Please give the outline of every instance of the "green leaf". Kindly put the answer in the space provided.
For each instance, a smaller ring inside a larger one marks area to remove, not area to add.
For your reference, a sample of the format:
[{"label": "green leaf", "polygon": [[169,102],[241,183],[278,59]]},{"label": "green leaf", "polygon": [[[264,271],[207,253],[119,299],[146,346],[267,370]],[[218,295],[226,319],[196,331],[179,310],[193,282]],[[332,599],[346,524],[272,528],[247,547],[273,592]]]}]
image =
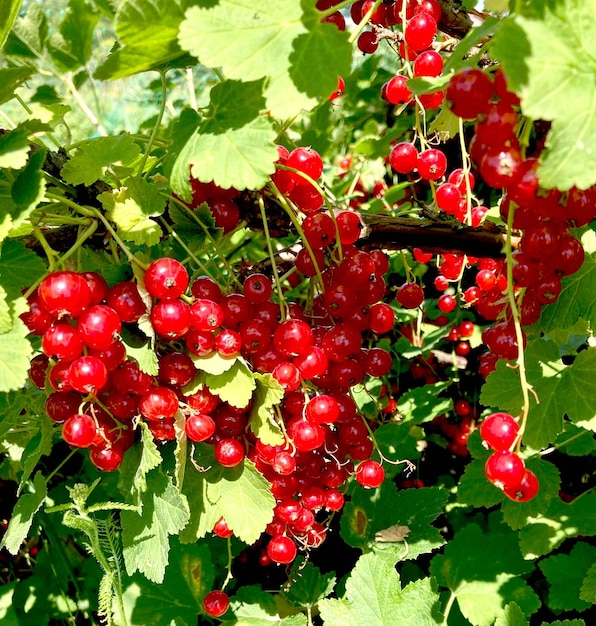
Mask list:
[{"label": "green leaf", "polygon": [[170,143],[168,153],[165,158],[163,166],[164,174],[169,178],[171,175],[173,167],[179,153],[193,134],[199,127],[202,117],[193,109],[184,107],[179,116],[170,127]]},{"label": "green leaf", "polygon": [[577,426],[569,422],[564,422],[564,430],[557,438],[554,443],[557,449],[567,455],[580,457],[589,455],[596,451],[596,440],[594,439],[593,432]]},{"label": "green leaf", "polygon": [[414,559],[419,555],[432,551],[445,543],[438,529],[430,525],[443,512],[443,508],[448,498],[448,491],[435,488],[428,488],[404,490],[398,492],[394,484],[387,481],[377,490],[356,489],[351,500],[345,505],[340,524],[342,538],[351,546],[364,549],[374,545],[377,534],[395,526],[403,526],[409,531],[406,538],[407,544],[401,550],[401,558]]},{"label": "green leaf", "polygon": [[371,552],[360,556],[346,583],[346,597],[340,600],[334,599],[324,599],[319,602],[319,607],[325,626],[391,626],[397,624],[405,626],[440,624],[441,619],[434,607],[439,600],[432,579],[422,579],[414,582],[401,589],[399,577],[395,569],[395,560],[391,552]]},{"label": "green leaf", "polygon": [[515,602],[512,602],[506,606],[504,612],[495,622],[494,626],[528,626],[528,622],[522,610]]},{"label": "green leaf", "polygon": [[306,616],[300,613],[281,618],[280,613],[284,614],[288,612],[286,606],[279,607],[274,596],[264,591],[259,585],[247,585],[239,588],[237,592],[230,600],[230,606],[228,612],[224,615],[223,626],[262,626],[263,624],[285,626],[306,626]]},{"label": "green leaf", "polygon": [[130,346],[127,342],[125,345],[127,357],[132,358],[136,360],[140,370],[153,376],[157,376],[159,369],[159,362],[155,350],[151,345],[151,342],[147,342],[139,347]]},{"label": "green leaf", "polygon": [[501,533],[492,531],[484,535],[477,524],[469,524],[459,530],[445,548],[443,554],[435,556],[431,563],[430,571],[436,577],[439,584],[451,590],[456,597],[462,614],[475,626],[489,626],[504,613],[505,605],[514,600],[527,616],[532,613],[541,605],[538,598],[519,576],[532,570],[532,564],[524,561],[517,542],[517,537],[513,532]]},{"label": "green leaf", "polygon": [[174,622],[179,625],[181,619],[188,624],[197,624],[197,614],[201,612],[201,602],[205,594],[213,588],[214,578],[214,569],[213,558],[208,545],[204,542],[187,545],[181,545],[176,537],[172,537],[169,562],[163,583],[155,584],[137,575],[133,579],[132,584],[127,587],[124,593],[124,604],[128,622],[132,626],[162,626]]},{"label": "green leaf", "polygon": [[525,559],[534,559],[551,552],[561,545],[565,539],[581,535],[590,536],[596,534],[596,493],[586,493],[582,497],[567,503],[559,499],[553,499],[547,512],[534,518],[531,523],[519,531],[519,537],[520,547]]},{"label": "green leaf", "polygon": [[[596,382],[593,373],[596,362],[596,350],[590,348],[579,353],[571,366],[565,366],[561,360],[557,345],[548,339],[540,338],[529,342],[526,351],[526,364],[528,380],[541,403],[537,404],[532,393],[530,397],[531,404],[524,442],[533,448],[539,449],[554,441],[563,429],[563,416],[567,415],[572,421],[583,427],[596,431],[596,395]],[[506,363],[500,362],[494,372],[489,375],[481,393],[481,402],[486,405],[496,407],[514,414],[518,414],[522,405],[521,387],[517,370],[508,367]]]},{"label": "green leaf", "polygon": [[172,479],[155,469],[147,477],[147,489],[142,496],[143,506],[141,515],[131,511],[121,511],[122,527],[123,551],[126,570],[130,576],[138,571],[154,582],[159,583],[163,581],[169,553],[169,535],[175,534],[182,530],[188,522],[189,518],[188,506],[185,499],[172,483]]},{"label": "green leaf", "polygon": [[169,207],[168,215],[172,221],[173,231],[185,244],[194,253],[199,255],[205,252],[211,244],[211,240],[207,235],[208,233],[213,240],[221,235],[221,229],[217,228],[211,211],[206,203],[205,203],[194,209],[182,207],[175,201],[171,201]]},{"label": "green leaf", "polygon": [[[224,188],[234,187],[238,189],[248,188],[253,189],[264,187],[275,168],[274,163],[278,158],[275,143],[276,133],[269,119],[261,115],[266,103],[263,94],[263,80],[248,82],[226,80],[212,87],[210,95],[210,104],[203,121],[182,150],[174,165],[172,180],[174,190],[186,200],[190,200],[189,166],[193,176],[204,182],[212,181]],[[242,107],[237,106],[237,102],[242,102]]]},{"label": "green leaf", "polygon": [[375,430],[375,439],[380,451],[384,457],[388,459],[391,463],[385,465],[385,469],[386,475],[392,477],[403,471],[406,464],[419,458],[421,453],[417,448],[417,442],[408,425],[393,422],[384,424]]},{"label": "green leaf", "polygon": [[33,59],[42,54],[48,31],[48,22],[44,11],[41,5],[28,2],[26,13],[14,22],[13,30],[7,37],[3,53],[8,56],[21,56]]},{"label": "green leaf", "polygon": [[559,470],[555,465],[537,458],[533,458],[526,463],[526,467],[535,473],[539,482],[539,490],[537,495],[531,500],[527,502],[516,502],[506,499],[502,507],[503,517],[504,521],[514,530],[518,530],[530,522],[538,515],[546,512],[551,500],[558,497],[561,482]]},{"label": "green leaf", "polygon": [[106,192],[99,194],[98,198],[106,209],[108,217],[117,225],[119,234],[127,241],[150,246],[158,243],[163,233],[161,227],[151,218],[162,214],[166,205],[166,201],[160,194],[156,186],[143,179],[131,179],[127,182],[127,186],[113,192]]},{"label": "green leaf", "polygon": [[477,508],[482,507],[489,508],[498,504],[504,500],[504,493],[487,480],[484,468],[489,454],[487,451],[486,458],[475,459],[467,465],[464,473],[458,482],[457,493],[458,502],[464,503]]},{"label": "green leaf", "polygon": [[584,542],[579,542],[574,545],[569,554],[557,554],[540,561],[539,566],[550,585],[548,596],[548,607],[554,610],[575,610],[582,611],[588,608],[592,603],[580,598],[580,590],[585,579],[596,558],[596,547]]},{"label": "green leaf", "polygon": [[212,447],[199,444],[196,448],[200,456],[203,451],[206,458],[197,459],[195,454],[195,463],[208,469],[202,472],[188,470],[185,475],[183,491],[188,497],[191,514],[190,522],[181,534],[181,541],[190,543],[212,531],[215,522],[222,516],[238,538],[248,544],[254,543],[272,519],[275,500],[270,490],[270,484],[255,468],[253,463],[246,459],[242,465],[231,468],[223,468],[214,461]]},{"label": "green leaf", "polygon": [[[348,34],[321,23],[315,10],[299,0],[273,0],[257,6],[249,0],[223,0],[211,8],[193,7],[187,11],[186,18],[181,24],[179,38],[181,47],[200,59],[201,63],[209,67],[221,67],[226,77],[248,81],[267,78],[266,94],[267,108],[274,117],[287,118],[296,115],[302,108],[312,108],[319,100],[325,100],[336,87],[338,75],[347,75],[350,71],[352,50],[348,40]],[[233,23],[228,19],[232,13],[234,17]]]},{"label": "green leaf", "polygon": [[285,439],[281,430],[275,419],[275,414],[274,407],[280,403],[284,396],[284,391],[281,386],[271,374],[263,374],[255,373],[254,377],[256,384],[256,388],[252,397],[253,403],[249,417],[249,426],[256,437],[263,443],[267,445],[282,445]]},{"label": "green leaf", "polygon": [[90,60],[93,41],[93,33],[101,14],[90,4],[85,0],[70,0],[58,33],[54,33],[50,38],[48,49],[56,65],[63,71],[74,71],[84,66]]},{"label": "green leaf", "polygon": [[273,518],[273,509],[275,505],[275,499],[271,493],[269,482],[257,471],[252,462],[245,460],[243,465],[223,471],[221,483],[219,486],[220,498],[217,504],[228,525],[239,539],[250,545],[254,543],[264,530],[266,526]]},{"label": "green leaf", "polygon": [[451,399],[447,398],[440,398],[440,393],[448,388],[451,383],[448,381],[443,381],[429,385],[426,385],[409,390],[400,396],[398,400],[398,409],[402,417],[402,422],[418,424],[431,421],[439,415],[451,409],[452,405]]},{"label": "green leaf", "polygon": [[136,504],[140,504],[140,498],[147,488],[147,474],[158,466],[162,462],[162,458],[151,432],[146,424],[141,421],[138,426],[141,432],[141,438],[132,448],[128,450],[124,458],[120,475],[120,479],[118,486],[121,492],[126,496],[130,494]]},{"label": "green leaf", "polygon": [[0,592],[0,619],[3,625],[4,626],[20,626],[22,622],[19,619],[14,607],[14,601],[13,599],[15,588],[19,581],[15,581],[8,583],[4,583]]},{"label": "green leaf", "polygon": [[115,25],[120,46],[113,49],[106,61],[96,70],[94,77],[100,80],[121,78],[159,67],[172,62],[184,56],[177,42],[178,30],[183,19],[186,2],[179,0],[126,0],[118,9]]},{"label": "green leaf", "polygon": [[48,419],[44,413],[39,413],[35,415],[31,415],[31,422],[36,426],[34,435],[29,441],[23,451],[20,461],[22,468],[22,472],[18,491],[20,492],[31,475],[42,457],[50,454],[52,450],[53,438],[55,431],[55,425]]},{"label": "green leaf", "polygon": [[33,349],[27,338],[29,331],[23,322],[17,318],[14,322],[12,329],[10,331],[0,334],[0,392],[5,392],[22,389],[27,380],[30,365],[30,361],[33,355]]},{"label": "green leaf", "polygon": [[22,0],[0,0],[0,13],[3,17],[2,22],[0,25],[0,50],[3,48],[9,33],[17,17],[22,4]]},{"label": "green leaf", "polygon": [[7,239],[2,244],[0,252],[0,282],[6,291],[8,297],[12,300],[20,296],[22,289],[31,285],[44,273],[46,268],[42,259],[36,254],[25,246],[22,242],[11,239]]},{"label": "green leaf", "polygon": [[[46,156],[46,150],[37,150],[32,152],[26,165],[19,173],[12,188],[12,199],[17,207],[35,207],[42,198],[45,191],[45,181],[42,169]],[[14,226],[19,226],[19,221],[15,221]]]},{"label": "green leaf", "polygon": [[39,471],[35,476],[33,482],[33,491],[22,495],[17,502],[12,513],[8,527],[0,545],[0,549],[4,547],[13,555],[17,554],[30,529],[35,515],[40,508],[47,496],[47,487],[46,482],[42,474]]},{"label": "green leaf", "polygon": [[61,171],[62,178],[68,183],[74,185],[82,184],[89,186],[106,175],[107,169],[116,166],[128,166],[140,155],[140,148],[128,134],[123,134],[116,136],[102,137],[84,142],[78,147],[76,153],[64,166]]},{"label": "green leaf", "polygon": [[20,169],[26,165],[30,148],[28,131],[24,128],[17,127],[14,131],[6,131],[0,134],[0,167],[5,168]]},{"label": "green leaf", "polygon": [[315,566],[311,563],[302,563],[294,565],[292,576],[290,576],[289,587],[284,590],[284,597],[292,604],[299,607],[314,606],[323,598],[331,594],[336,582],[335,576],[331,573],[324,574]]},{"label": "green leaf", "polygon": [[205,383],[211,392],[218,396],[221,400],[237,408],[243,408],[247,406],[256,387],[256,381],[251,371],[245,362],[241,359],[237,359],[229,370],[221,374],[211,374],[207,373],[205,376]]},{"label": "green leaf", "polygon": [[517,14],[508,18],[501,24],[491,48],[492,53],[502,62],[512,90],[520,94],[523,113],[531,118],[551,121],[552,125],[547,137],[545,150],[541,153],[539,175],[542,185],[548,188],[556,187],[565,191],[575,185],[583,190],[596,182],[596,153],[593,149],[596,138],[596,121],[593,113],[596,107],[596,5],[579,0],[562,0],[554,3],[544,3],[539,9],[530,3]]},{"label": "green leaf", "polygon": [[588,570],[582,584],[580,591],[580,599],[592,604],[596,604],[596,562]]},{"label": "green leaf", "polygon": [[[27,67],[12,67],[0,69],[0,105],[14,97],[15,96],[16,89],[32,75],[34,69]],[[13,0],[2,0],[6,2],[15,1]]]},{"label": "green leaf", "polygon": [[216,376],[223,374],[231,369],[239,359],[236,357],[224,357],[216,351],[206,356],[202,357],[194,355],[190,355],[196,368],[200,371]]}]

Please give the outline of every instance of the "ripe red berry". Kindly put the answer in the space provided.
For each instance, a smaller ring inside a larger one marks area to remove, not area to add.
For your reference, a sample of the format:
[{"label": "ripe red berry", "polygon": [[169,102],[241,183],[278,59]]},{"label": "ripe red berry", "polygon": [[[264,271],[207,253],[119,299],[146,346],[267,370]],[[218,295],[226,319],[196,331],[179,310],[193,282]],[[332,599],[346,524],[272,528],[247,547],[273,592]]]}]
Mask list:
[{"label": "ripe red berry", "polygon": [[84,356],[76,359],[70,365],[68,376],[69,381],[73,389],[82,393],[96,393],[106,385],[108,376],[106,367],[102,361],[96,357],[92,356]]},{"label": "ripe red berry", "polygon": [[399,304],[406,309],[414,309],[420,306],[424,300],[424,292],[421,286],[416,283],[405,283],[397,290],[396,298]]},{"label": "ripe red berry", "polygon": [[109,306],[99,304],[89,308],[79,317],[77,326],[79,334],[83,342],[87,347],[98,350],[105,350],[117,339],[121,329],[121,321],[117,312]]},{"label": "ripe red berry", "polygon": [[432,43],[437,32],[437,25],[435,20],[430,13],[422,12],[415,15],[407,22],[404,33],[406,45],[414,51],[420,51],[429,48]]},{"label": "ripe red berry", "polygon": [[225,467],[233,467],[241,463],[245,456],[245,447],[243,443],[237,439],[230,438],[226,438],[221,440],[216,444],[215,451],[215,460],[221,465]]},{"label": "ripe red berry", "polygon": [[504,492],[507,497],[517,502],[526,502],[534,498],[537,494],[539,490],[539,482],[535,474],[527,468],[520,482],[517,486],[510,488],[505,488]]},{"label": "ripe red berry", "polygon": [[488,459],[485,466],[485,472],[488,480],[501,489],[515,490],[520,484],[525,473],[525,466],[523,461],[516,453],[507,451],[496,451]]},{"label": "ripe red berry", "polygon": [[452,112],[456,115],[465,119],[474,119],[482,113],[487,113],[494,92],[494,88],[491,80],[488,75],[481,70],[474,68],[464,68],[453,75],[448,84],[446,92],[446,97]]},{"label": "ripe red berry", "polygon": [[491,449],[498,451],[508,451],[517,438],[519,430],[519,425],[511,415],[502,412],[498,412],[492,414],[485,418],[480,426],[480,434],[482,438]]},{"label": "ripe red berry", "polygon": [[385,474],[383,467],[377,462],[373,460],[370,460],[360,463],[356,471],[356,481],[362,486],[366,488],[376,488],[380,486],[384,480]]},{"label": "ripe red berry", "polygon": [[152,297],[163,300],[170,300],[178,298],[184,293],[189,283],[189,279],[188,272],[180,262],[172,258],[165,257],[152,262],[145,273],[145,285],[147,290]]},{"label": "ripe red berry", "polygon": [[56,318],[68,316],[76,318],[88,307],[91,301],[91,291],[84,277],[72,271],[59,271],[46,276],[39,285],[38,290],[40,300],[46,310]]},{"label": "ripe red berry", "polygon": [[272,537],[267,547],[267,554],[273,562],[281,564],[289,564],[294,560],[297,554],[297,548],[295,542],[289,537],[282,535],[280,536]]},{"label": "ripe red berry", "polygon": [[203,413],[193,413],[186,419],[185,426],[185,430],[186,434],[191,441],[198,442],[204,441],[214,434],[216,427],[214,420],[210,416]]},{"label": "ripe red berry", "polygon": [[219,617],[225,614],[229,606],[229,597],[224,591],[214,590],[208,593],[207,593],[203,600],[203,608],[206,614],[212,617]]},{"label": "ripe red berry", "polygon": [[423,179],[430,180],[437,180],[443,176],[447,167],[447,161],[444,153],[440,150],[431,148],[419,153],[417,160],[417,166],[418,172]]},{"label": "ripe red berry", "polygon": [[87,448],[91,446],[96,436],[96,426],[95,421],[92,416],[85,414],[74,414],[65,421],[62,428],[62,436],[65,442],[74,447],[81,448]]},{"label": "ripe red berry", "polygon": [[402,142],[394,145],[389,155],[389,162],[392,168],[397,172],[401,174],[409,174],[417,167],[418,152],[417,148],[412,144],[407,142]]}]

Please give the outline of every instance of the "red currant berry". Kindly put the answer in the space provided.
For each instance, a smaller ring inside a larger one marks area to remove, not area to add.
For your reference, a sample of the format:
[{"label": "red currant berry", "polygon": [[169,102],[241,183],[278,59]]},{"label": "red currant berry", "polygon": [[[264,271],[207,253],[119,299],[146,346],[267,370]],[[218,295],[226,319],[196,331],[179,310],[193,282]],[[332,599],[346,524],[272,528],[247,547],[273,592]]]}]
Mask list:
[{"label": "red currant berry", "polygon": [[85,414],[75,414],[68,418],[64,423],[62,429],[62,436],[65,442],[73,447],[82,448],[86,448],[90,447],[94,440],[97,434],[95,421],[92,416]]},{"label": "red currant berry", "polygon": [[517,502],[526,502],[534,498],[537,494],[539,490],[539,482],[535,474],[527,468],[519,484],[512,488],[505,488],[504,493],[508,498]]},{"label": "red currant berry", "polygon": [[295,542],[289,537],[282,535],[280,536],[272,537],[267,547],[267,553],[269,557],[273,562],[281,564],[289,564],[294,560],[297,554],[297,548]]},{"label": "red currant berry", "polygon": [[383,467],[377,462],[373,460],[368,460],[359,464],[356,473],[356,481],[362,486],[366,488],[376,488],[380,486],[384,480],[385,474]]},{"label": "red currant berry", "polygon": [[519,425],[512,416],[506,413],[499,412],[492,414],[485,418],[480,427],[480,434],[485,443],[494,450],[499,451],[505,451],[509,450],[516,440],[519,432]]},{"label": "red currant berry", "polygon": [[516,489],[523,479],[525,472],[525,466],[523,461],[516,453],[507,451],[496,451],[488,459],[485,466],[485,472],[488,480],[501,489]]},{"label": "red currant berry", "polygon": [[41,303],[50,314],[58,318],[66,316],[77,317],[88,307],[91,301],[91,291],[84,277],[72,271],[59,271],[46,276],[39,285],[38,292]]},{"label": "red currant berry", "polygon": [[206,614],[212,617],[219,617],[225,614],[229,606],[229,597],[225,592],[217,590],[207,593],[203,600],[203,608]]},{"label": "red currant berry", "polygon": [[188,438],[195,442],[201,442],[210,438],[215,431],[216,427],[214,420],[210,416],[203,413],[193,413],[186,419],[185,426],[185,431]]},{"label": "red currant berry", "polygon": [[189,282],[188,272],[180,262],[172,258],[165,257],[157,260],[150,264],[145,274],[145,286],[150,295],[154,298],[164,300],[171,300],[179,298],[187,289]]},{"label": "red currant berry", "polygon": [[215,460],[221,465],[225,467],[234,467],[240,464],[244,460],[246,452],[244,444],[237,439],[229,438],[219,440],[215,447]]}]

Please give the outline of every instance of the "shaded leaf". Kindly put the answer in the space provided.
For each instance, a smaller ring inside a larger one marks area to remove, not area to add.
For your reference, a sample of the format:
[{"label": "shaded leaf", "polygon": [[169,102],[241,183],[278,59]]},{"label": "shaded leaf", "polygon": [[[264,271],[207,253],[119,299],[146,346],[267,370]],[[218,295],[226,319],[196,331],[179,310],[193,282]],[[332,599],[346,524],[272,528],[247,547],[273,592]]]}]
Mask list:
[{"label": "shaded leaf", "polygon": [[255,373],[254,377],[256,384],[256,388],[252,396],[253,402],[249,418],[249,426],[256,437],[263,443],[267,445],[282,445],[285,439],[282,432],[275,419],[274,407],[280,403],[284,396],[284,390],[274,377],[270,374],[263,374]]}]

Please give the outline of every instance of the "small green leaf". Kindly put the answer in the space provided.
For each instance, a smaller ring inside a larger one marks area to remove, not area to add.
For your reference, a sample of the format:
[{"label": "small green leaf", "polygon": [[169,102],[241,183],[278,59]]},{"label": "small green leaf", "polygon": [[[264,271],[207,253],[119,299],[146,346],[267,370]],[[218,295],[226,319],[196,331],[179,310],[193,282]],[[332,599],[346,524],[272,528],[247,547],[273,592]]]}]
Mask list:
[{"label": "small green leaf", "polygon": [[62,168],[61,175],[66,182],[73,185],[83,184],[89,186],[106,175],[107,169],[116,166],[128,166],[140,155],[140,148],[128,134],[124,134],[116,136],[103,137],[86,141],[79,146],[75,154]]},{"label": "small green leaf", "polygon": [[[33,72],[33,68],[27,67],[12,67],[0,69],[0,105],[16,96],[15,93],[17,88],[30,77]],[[22,0],[18,0],[17,4],[20,5]],[[5,1],[12,1],[14,4],[14,0],[2,0]]]},{"label": "small green leaf", "polygon": [[200,371],[216,376],[223,374],[231,369],[239,359],[236,357],[224,357],[216,351],[206,356],[202,357],[194,355],[190,355],[196,368]]},{"label": "small green leaf", "polygon": [[[402,589],[398,575],[395,569],[395,559],[391,551],[385,552],[371,552],[360,556],[346,583],[346,596],[342,599],[324,599],[319,602],[319,607],[325,626],[373,626],[398,624],[406,626],[441,624],[441,618],[434,607],[439,600],[433,580],[427,578],[413,582]],[[420,621],[422,615],[425,621]]]},{"label": "small green leaf", "polygon": [[21,320],[17,318],[14,322],[11,330],[7,332],[0,334],[0,392],[5,392],[22,389],[27,380],[30,365],[30,361],[33,355],[33,349],[27,338],[29,334],[29,330]]},{"label": "small green leaf", "polygon": [[35,469],[41,458],[50,454],[52,450],[53,440],[53,436],[55,432],[55,425],[43,414],[31,415],[31,421],[36,427],[36,431],[34,435],[28,442],[23,452],[20,460],[22,471],[18,490],[19,494],[25,484]]},{"label": "small green leaf", "polygon": [[89,60],[91,56],[94,30],[100,18],[100,13],[90,4],[85,0],[70,0],[58,33],[54,33],[50,38],[49,51],[58,67],[64,71],[74,71],[84,66]]},{"label": "small green leaf", "polygon": [[538,598],[519,576],[532,570],[532,564],[524,560],[520,551],[516,535],[512,532],[506,533],[490,532],[485,535],[477,524],[469,524],[459,530],[445,548],[444,553],[434,557],[431,563],[430,571],[436,577],[439,584],[448,588],[456,595],[459,607],[463,615],[475,626],[490,626],[504,611],[504,606],[511,601],[517,602],[525,614],[532,614],[540,604]]},{"label": "small green leaf", "polygon": [[580,597],[580,591],[589,569],[593,566],[596,556],[596,547],[584,542],[579,542],[574,545],[569,554],[559,554],[551,556],[539,562],[539,566],[550,585],[548,596],[548,607],[555,610],[575,610],[582,611],[590,607],[592,603]]},{"label": "small green leaf", "polygon": [[[26,166],[19,173],[12,187],[12,199],[17,207],[35,207],[42,198],[45,191],[45,179],[42,169],[46,156],[46,151],[41,149],[32,152]],[[14,227],[18,226],[19,222],[15,220]]]},{"label": "small green leaf", "polygon": [[6,532],[0,545],[0,549],[4,547],[12,554],[16,555],[21,545],[27,536],[32,524],[35,515],[43,503],[47,495],[47,487],[46,482],[42,474],[39,471],[35,476],[33,482],[33,492],[21,495],[15,506]]},{"label": "small green leaf", "polygon": [[243,360],[237,359],[230,369],[221,374],[206,374],[205,379],[205,383],[211,392],[218,396],[221,400],[237,408],[243,408],[247,406],[256,387],[256,381],[250,369]]},{"label": "small green leaf", "polygon": [[497,618],[494,626],[529,626],[528,622],[522,610],[515,602],[511,602],[506,606],[503,614]]},{"label": "small green leaf", "polygon": [[14,299],[20,296],[22,289],[34,283],[45,272],[46,268],[42,259],[36,254],[25,246],[22,242],[10,239],[8,239],[2,243],[2,247],[0,253],[0,282],[6,291],[9,298]]},{"label": "small green leaf", "polygon": [[245,460],[243,465],[228,469],[223,472],[220,486],[220,498],[217,504],[228,525],[239,539],[250,545],[255,542],[265,529],[266,525],[273,519],[273,509],[275,505],[275,499],[271,493],[269,482],[255,468],[252,462]]},{"label": "small green leaf", "polygon": [[0,0],[0,13],[3,17],[0,26],[0,50],[3,48],[9,33],[17,17],[22,4],[22,0]]},{"label": "small green leaf", "polygon": [[146,424],[141,421],[138,426],[141,432],[141,438],[127,453],[124,458],[118,486],[121,492],[126,496],[131,495],[136,503],[140,504],[139,498],[147,488],[147,474],[158,466],[162,462],[162,458],[151,432]]},{"label": "small green leaf", "polygon": [[10,131],[6,131],[0,134],[0,167],[4,168],[21,169],[26,165],[30,148],[29,141],[29,137],[26,129],[20,128]]},{"label": "small green leaf", "polygon": [[[189,169],[194,177],[204,182],[212,181],[224,188],[234,187],[238,189],[248,188],[254,189],[263,187],[275,169],[274,162],[278,159],[275,144],[275,132],[270,121],[261,114],[266,105],[263,95],[263,80],[248,82],[225,80],[212,88],[210,95],[210,104],[203,121],[181,151],[175,163],[172,175],[173,188],[183,199],[190,200]],[[242,101],[242,108],[236,105]]]},{"label": "small green leaf", "polygon": [[588,570],[582,584],[580,591],[580,599],[585,601],[591,604],[596,604],[596,562]]},{"label": "small green leaf", "polygon": [[159,190],[144,179],[130,179],[125,187],[112,193],[106,192],[99,194],[98,198],[106,209],[109,218],[117,225],[119,234],[127,241],[150,246],[158,243],[163,233],[161,227],[151,218],[162,214],[166,205],[165,199],[159,194]]},{"label": "small green leaf", "polygon": [[185,499],[172,483],[172,479],[158,470],[153,470],[147,477],[147,489],[142,496],[143,506],[141,515],[130,511],[121,511],[122,527],[123,551],[126,570],[130,576],[137,570],[153,582],[159,583],[163,581],[168,560],[169,548],[169,535],[178,533],[185,527],[189,519],[188,506]]},{"label": "small green leaf", "polygon": [[134,347],[124,343],[126,350],[127,356],[136,360],[140,370],[152,376],[157,376],[159,369],[159,362],[155,351],[152,347],[151,342],[147,342],[139,347]]},{"label": "small green leaf", "polygon": [[475,459],[467,465],[464,473],[459,481],[457,489],[457,497],[459,502],[467,504],[476,508],[481,507],[489,508],[503,501],[504,495],[502,491],[497,488],[487,480],[484,467],[489,454],[487,453],[486,458],[481,458]]},{"label": "small green leaf", "polygon": [[431,421],[439,415],[451,409],[451,399],[447,398],[440,398],[441,392],[447,389],[451,383],[448,381],[442,381],[437,383],[426,385],[409,390],[399,397],[398,402],[398,409],[404,421],[402,422],[418,424]]},{"label": "small green leaf", "polygon": [[331,573],[324,574],[315,566],[311,563],[306,563],[300,562],[300,564],[294,565],[293,572],[290,577],[289,586],[284,592],[284,595],[290,603],[300,607],[310,606],[314,606],[323,598],[331,594],[336,582],[335,576]]},{"label": "small green leaf", "polygon": [[249,426],[256,437],[263,443],[267,445],[282,445],[285,440],[280,428],[275,420],[275,413],[273,407],[279,404],[283,398],[284,391],[280,384],[275,380],[271,374],[263,374],[255,373],[254,377],[256,384],[256,388],[252,397],[253,403],[249,417]]},{"label": "small green leaf", "polygon": [[115,25],[120,45],[114,49],[106,60],[96,71],[94,77],[100,80],[121,78],[159,67],[177,60],[184,55],[177,42],[179,26],[183,19],[186,2],[179,0],[125,0],[118,8]]}]

